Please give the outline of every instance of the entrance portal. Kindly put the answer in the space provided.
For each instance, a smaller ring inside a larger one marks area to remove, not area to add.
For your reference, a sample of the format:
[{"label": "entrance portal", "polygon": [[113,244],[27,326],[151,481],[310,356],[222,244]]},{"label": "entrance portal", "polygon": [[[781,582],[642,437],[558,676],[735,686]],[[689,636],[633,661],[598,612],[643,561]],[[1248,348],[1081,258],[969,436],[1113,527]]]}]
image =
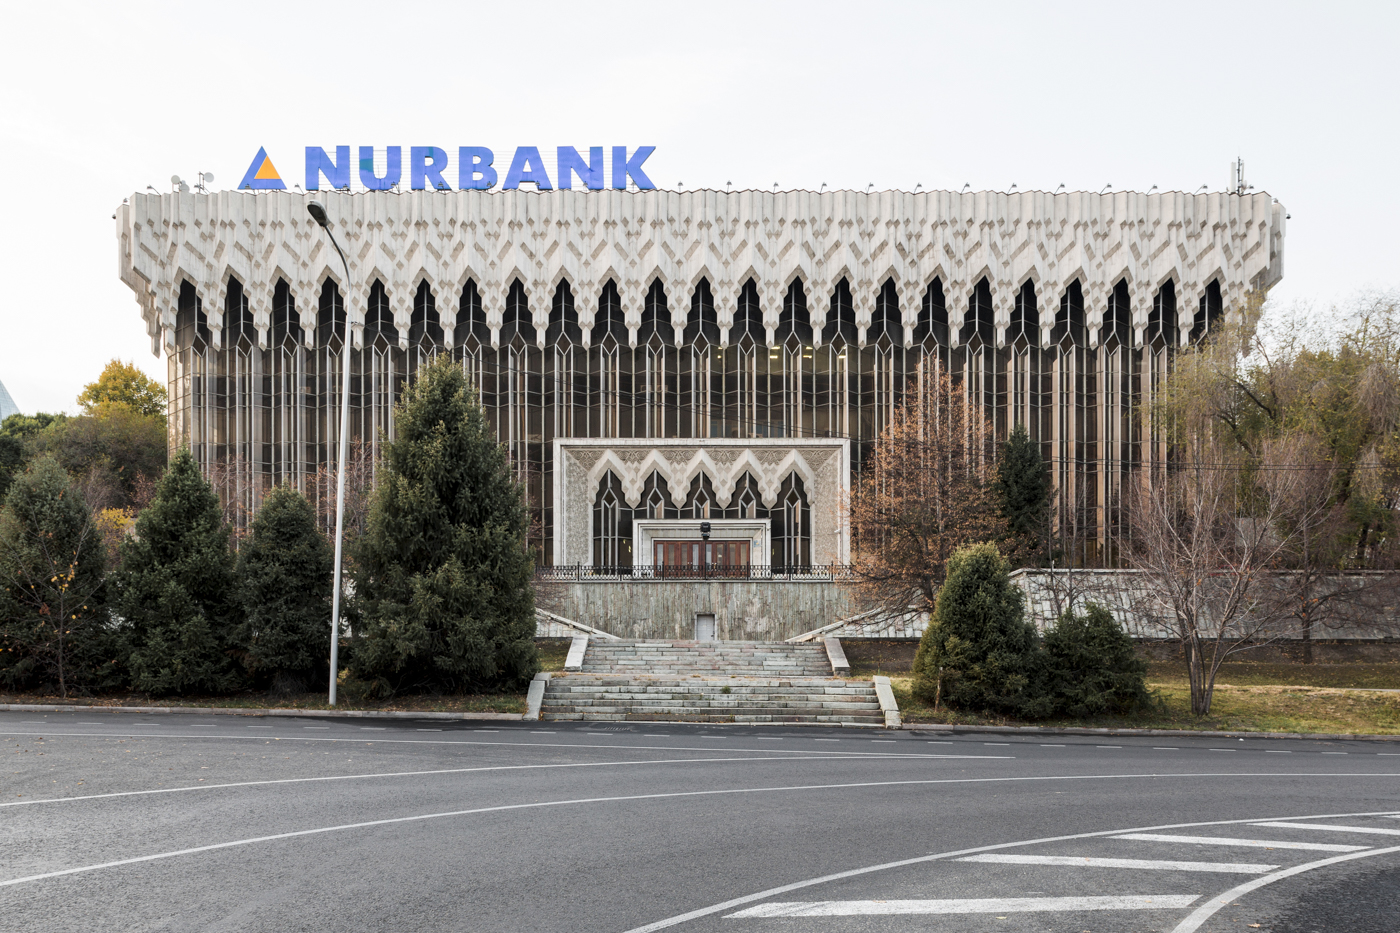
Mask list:
[{"label": "entrance portal", "polygon": [[658,576],[685,577],[716,576],[746,576],[749,570],[751,541],[745,540],[688,541],[667,539],[654,541],[654,562]]},{"label": "entrance portal", "polygon": [[711,613],[702,613],[695,616],[695,641],[710,642],[716,641],[716,622],[715,615]]}]

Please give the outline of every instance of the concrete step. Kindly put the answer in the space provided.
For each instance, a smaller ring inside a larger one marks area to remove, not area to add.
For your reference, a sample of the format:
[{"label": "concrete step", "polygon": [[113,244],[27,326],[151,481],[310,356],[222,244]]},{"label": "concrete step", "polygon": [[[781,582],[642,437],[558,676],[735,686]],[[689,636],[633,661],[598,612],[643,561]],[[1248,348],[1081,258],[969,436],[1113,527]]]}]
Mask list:
[{"label": "concrete step", "polygon": [[687,708],[636,710],[624,708],[613,708],[605,711],[543,710],[540,719],[548,721],[662,721],[670,722],[761,723],[785,722],[792,723],[816,723],[884,726],[884,715],[826,714],[804,714],[781,710],[756,710],[730,713],[722,712],[703,712]]}]

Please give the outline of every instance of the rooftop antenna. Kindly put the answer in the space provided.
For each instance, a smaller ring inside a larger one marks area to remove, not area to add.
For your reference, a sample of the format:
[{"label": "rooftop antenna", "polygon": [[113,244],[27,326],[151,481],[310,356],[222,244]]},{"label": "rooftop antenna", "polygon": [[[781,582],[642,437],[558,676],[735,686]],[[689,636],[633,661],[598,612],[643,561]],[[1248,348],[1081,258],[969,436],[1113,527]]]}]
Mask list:
[{"label": "rooftop antenna", "polygon": [[1053,194],[1057,193],[1066,187],[1066,183],[1060,183],[1058,187],[1051,193]]},{"label": "rooftop antenna", "polygon": [[1203,184],[1193,193],[1198,194],[1203,191],[1207,190],[1208,186],[1207,184]]},{"label": "rooftop antenna", "polygon": [[871,188],[873,188],[873,182],[867,185],[867,187],[866,194],[870,193]]},{"label": "rooftop antenna", "polygon": [[823,182],[819,188],[819,194],[822,192],[827,185],[827,183]]},{"label": "rooftop antenna", "polygon": [[159,194],[160,192],[153,186],[148,184],[146,187],[149,191]]},{"label": "rooftop antenna", "polygon": [[679,189],[683,189],[684,185],[684,183],[678,180],[677,184],[677,188]]},{"label": "rooftop antenna", "polygon": [[732,181],[727,181],[726,184],[726,188],[727,192],[732,185]]},{"label": "rooftop antenna", "polygon": [[177,174],[171,176],[172,191],[180,193],[189,193],[190,189],[188,185]]},{"label": "rooftop antenna", "polygon": [[1011,183],[1009,190],[1008,188],[1008,193],[1017,189],[1017,183]]},{"label": "rooftop antenna", "polygon": [[917,193],[919,189],[923,187],[921,182],[915,185],[914,193]]},{"label": "rooftop antenna", "polygon": [[971,187],[970,183],[965,183],[962,188],[961,191],[965,192],[966,191]]},{"label": "rooftop antenna", "polygon": [[1112,188],[1112,183],[1107,183],[1104,187],[1100,192],[1100,196],[1101,195],[1106,192]]},{"label": "rooftop antenna", "polygon": [[211,172],[200,172],[198,175],[198,180],[195,187],[200,193],[208,194],[207,183],[214,182],[214,174]]},{"label": "rooftop antenna", "polygon": [[773,188],[776,194],[779,186],[778,182],[775,181]]},{"label": "rooftop antenna", "polygon": [[1231,163],[1231,181],[1230,190],[1237,195],[1244,195],[1247,191],[1252,190],[1254,186],[1247,183],[1244,173],[1244,165],[1242,157],[1237,157],[1237,160]]},{"label": "rooftop antenna", "polygon": [[1148,191],[1147,193],[1149,194],[1154,191],[1158,190],[1158,186],[1154,184]]}]

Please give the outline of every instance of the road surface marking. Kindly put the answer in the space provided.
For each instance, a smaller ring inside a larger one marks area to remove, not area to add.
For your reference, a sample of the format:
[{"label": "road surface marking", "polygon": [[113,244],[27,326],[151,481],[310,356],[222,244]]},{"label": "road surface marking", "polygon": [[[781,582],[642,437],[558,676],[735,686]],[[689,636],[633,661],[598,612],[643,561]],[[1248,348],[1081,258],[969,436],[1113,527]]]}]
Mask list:
[{"label": "road surface marking", "polygon": [[1263,822],[1250,824],[1256,826],[1274,828],[1310,830],[1400,836],[1400,829],[1389,829],[1377,827],[1366,827],[1288,822]]},{"label": "road surface marking", "polygon": [[1240,839],[1225,837],[1201,836],[1183,836],[1147,833],[1133,833],[1111,837],[1117,839],[1162,842],[1169,842],[1208,845],[1220,845],[1277,849],[1311,850],[1333,852],[1349,852],[1367,850],[1366,846],[1251,839]]},{"label": "road surface marking", "polygon": [[1154,750],[1181,750],[1177,747],[1154,747]]},{"label": "road surface marking", "polygon": [[1376,849],[1363,852],[1337,856],[1288,868],[1253,880],[1237,886],[1202,904],[1173,929],[1172,933],[1194,933],[1216,912],[1236,902],[1243,895],[1277,881],[1317,868],[1370,856],[1400,852],[1400,846],[1384,849]]},{"label": "road surface marking", "polygon": [[1103,749],[1121,749],[1121,746],[1096,746],[1096,748]]},{"label": "road surface marking", "polygon": [[1076,866],[1130,869],[1205,872],[1248,874],[1266,874],[1280,866],[1254,863],[1222,863],[1065,856],[1005,854],[994,853],[960,858],[956,861],[986,863],[1033,865]]},{"label": "road surface marking", "polygon": [[1123,896],[1071,897],[981,898],[925,900],[875,900],[853,901],[777,902],[746,909],[726,916],[730,918],[754,918],[931,914],[954,914],[1107,910],[1148,910],[1179,909],[1187,907],[1200,899],[1200,895],[1128,895]]},{"label": "road surface marking", "polygon": [[264,725],[250,725],[246,728],[255,729],[269,729],[273,728],[272,726]]}]

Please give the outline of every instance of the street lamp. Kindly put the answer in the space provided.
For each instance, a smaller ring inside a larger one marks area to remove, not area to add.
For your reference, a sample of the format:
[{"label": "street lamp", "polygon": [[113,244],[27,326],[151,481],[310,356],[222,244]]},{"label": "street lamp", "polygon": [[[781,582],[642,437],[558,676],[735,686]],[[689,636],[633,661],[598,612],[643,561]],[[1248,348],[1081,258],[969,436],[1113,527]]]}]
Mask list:
[{"label": "street lamp", "polygon": [[345,274],[345,321],[342,354],[342,390],[337,485],[336,524],[334,550],[334,568],[329,689],[328,705],[335,706],[337,701],[338,646],[341,593],[343,526],[348,440],[351,336],[349,306],[350,276],[346,259],[334,236],[324,207],[316,200],[307,204],[308,213],[325,231],[342,262]]}]

